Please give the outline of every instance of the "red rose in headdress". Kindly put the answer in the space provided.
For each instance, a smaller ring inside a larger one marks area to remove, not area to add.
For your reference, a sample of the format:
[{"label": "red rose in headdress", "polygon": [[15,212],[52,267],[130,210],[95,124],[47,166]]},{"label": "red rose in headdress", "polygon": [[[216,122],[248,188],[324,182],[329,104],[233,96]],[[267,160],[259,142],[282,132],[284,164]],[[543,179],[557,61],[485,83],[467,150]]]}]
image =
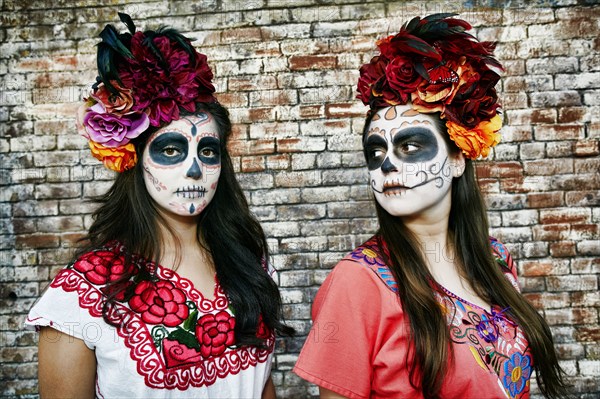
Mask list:
[{"label": "red rose in headdress", "polygon": [[360,69],[360,77],[358,83],[358,90],[359,94],[357,97],[365,104],[369,104],[371,98],[373,85],[379,80],[385,77],[385,69],[388,61],[383,57],[377,56],[378,57],[373,57],[369,63],[363,65]]},{"label": "red rose in headdress", "polygon": [[213,101],[214,87],[211,82],[213,75],[203,54],[197,53],[193,56],[176,43],[165,36],[156,35],[150,42],[142,32],[136,32],[131,38],[131,52],[135,58],[126,59],[120,67],[120,78],[125,86],[132,89],[135,102],[133,109],[137,111],[146,111],[153,126],[159,126],[179,118],[179,107],[191,112],[195,112],[195,103]]},{"label": "red rose in headdress", "polygon": [[410,99],[410,95],[419,85],[424,79],[419,75],[415,69],[413,61],[410,58],[399,56],[393,59],[387,66],[385,70],[387,80],[391,89],[397,90],[403,103],[405,103]]},{"label": "red rose in headdress", "polygon": [[471,29],[471,25],[463,20],[452,18],[456,14],[440,13],[421,18],[417,16],[403,25],[399,33],[376,41],[380,54],[361,67],[358,85],[359,98],[374,111],[378,108],[411,102],[414,110],[424,113],[440,112],[440,116],[450,124],[451,136],[470,158],[488,155],[490,147],[496,145],[499,140],[498,130],[502,119],[497,117],[498,101],[494,86],[500,78],[495,70],[501,70],[502,66],[493,56],[494,44],[490,42],[480,42],[465,30]]},{"label": "red rose in headdress", "polygon": [[481,76],[478,74],[476,79],[464,85],[455,97],[453,102],[445,107],[444,118],[455,123],[460,123],[469,128],[473,128],[484,120],[489,120],[496,115],[497,110],[500,106],[495,88],[494,87],[499,79],[498,75],[490,71],[486,71]]}]

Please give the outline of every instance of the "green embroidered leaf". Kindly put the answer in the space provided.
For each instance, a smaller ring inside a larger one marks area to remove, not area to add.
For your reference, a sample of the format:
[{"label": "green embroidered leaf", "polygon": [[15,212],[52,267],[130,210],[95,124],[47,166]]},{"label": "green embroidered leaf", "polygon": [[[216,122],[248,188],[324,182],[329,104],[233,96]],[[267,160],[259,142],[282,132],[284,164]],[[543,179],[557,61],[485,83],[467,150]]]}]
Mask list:
[{"label": "green embroidered leaf", "polygon": [[199,351],[200,347],[199,343],[195,335],[179,327],[172,331],[167,338],[171,340],[174,340],[186,346],[191,349],[195,349]]},{"label": "green embroidered leaf", "polygon": [[191,332],[194,333],[198,317],[198,311],[194,310],[183,323],[183,329]]}]

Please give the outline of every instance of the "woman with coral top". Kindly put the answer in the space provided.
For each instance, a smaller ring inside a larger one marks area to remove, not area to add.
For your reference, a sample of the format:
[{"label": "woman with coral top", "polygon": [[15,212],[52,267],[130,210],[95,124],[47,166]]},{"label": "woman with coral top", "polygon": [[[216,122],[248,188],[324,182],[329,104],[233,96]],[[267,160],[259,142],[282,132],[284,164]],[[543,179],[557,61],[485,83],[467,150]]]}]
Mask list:
[{"label": "woman with coral top", "polygon": [[529,398],[531,375],[535,372],[540,390],[546,397],[560,397],[565,390],[550,331],[544,320],[518,291],[516,266],[503,244],[488,235],[488,225],[482,197],[475,178],[473,160],[487,156],[491,148],[499,142],[501,122],[494,86],[500,78],[496,71],[502,66],[492,57],[493,44],[479,41],[465,32],[471,25],[451,14],[437,14],[421,19],[415,18],[403,26],[399,33],[377,42],[381,54],[360,69],[359,98],[370,107],[363,133],[363,146],[379,222],[378,233],[346,256],[329,275],[318,292],[313,305],[313,326],[293,371],[319,386],[322,398]]},{"label": "woman with coral top", "polygon": [[87,138],[93,155],[118,174],[112,187],[101,199],[83,249],[75,261],[60,272],[27,317],[27,324],[39,328],[39,388],[41,397],[157,398],[178,397],[201,398],[274,398],[275,392],[270,373],[275,333],[290,334],[293,330],[281,323],[281,299],[266,262],[267,247],[263,230],[249,212],[247,202],[236,179],[226,145],[231,129],[228,111],[215,100],[212,74],[204,55],[194,49],[188,39],[172,29],[139,32],[127,14],[119,14],[130,32],[119,34],[111,24],[103,30],[98,50],[99,77],[78,117],[80,133]]}]

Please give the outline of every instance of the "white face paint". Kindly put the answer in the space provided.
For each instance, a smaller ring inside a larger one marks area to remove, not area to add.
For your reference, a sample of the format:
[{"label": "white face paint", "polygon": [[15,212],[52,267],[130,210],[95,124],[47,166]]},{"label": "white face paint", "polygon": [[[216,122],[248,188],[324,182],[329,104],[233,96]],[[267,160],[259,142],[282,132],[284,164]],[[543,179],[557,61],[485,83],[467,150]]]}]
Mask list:
[{"label": "white face paint", "polygon": [[363,141],[370,175],[370,185],[378,202],[391,216],[417,216],[436,205],[445,203],[449,210],[453,169],[459,159],[465,161],[460,155],[454,156],[449,155],[446,145],[433,115],[423,114],[414,111],[410,104],[380,109],[372,120]]},{"label": "white face paint", "polygon": [[215,194],[221,170],[220,147],[220,139],[217,126],[212,115],[204,112],[197,115],[184,117],[160,129],[149,138],[143,153],[142,159],[146,187],[150,195],[162,209],[175,214],[185,216],[195,216],[200,214],[210,202]]}]

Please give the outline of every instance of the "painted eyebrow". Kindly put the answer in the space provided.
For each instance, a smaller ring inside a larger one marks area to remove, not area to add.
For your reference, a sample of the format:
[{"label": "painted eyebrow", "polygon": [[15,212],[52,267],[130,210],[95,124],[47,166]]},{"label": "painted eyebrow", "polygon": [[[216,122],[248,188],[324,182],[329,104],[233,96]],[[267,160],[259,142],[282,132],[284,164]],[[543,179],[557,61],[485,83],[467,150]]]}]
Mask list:
[{"label": "painted eyebrow", "polygon": [[400,130],[393,135],[392,140],[393,143],[398,143],[399,141],[418,136],[430,136],[435,135],[433,131],[427,128],[423,127],[410,127],[405,129]]},{"label": "painted eyebrow", "polygon": [[179,132],[175,131],[170,132],[166,131],[168,132],[163,132],[158,136],[152,140],[152,144],[164,144],[164,142],[174,141],[184,143],[182,142],[188,143],[188,139],[184,135]]},{"label": "painted eyebrow", "polygon": [[380,145],[388,147],[387,146],[387,142],[383,136],[379,135],[372,135],[367,137],[364,141],[364,145],[366,146],[371,145]]}]

